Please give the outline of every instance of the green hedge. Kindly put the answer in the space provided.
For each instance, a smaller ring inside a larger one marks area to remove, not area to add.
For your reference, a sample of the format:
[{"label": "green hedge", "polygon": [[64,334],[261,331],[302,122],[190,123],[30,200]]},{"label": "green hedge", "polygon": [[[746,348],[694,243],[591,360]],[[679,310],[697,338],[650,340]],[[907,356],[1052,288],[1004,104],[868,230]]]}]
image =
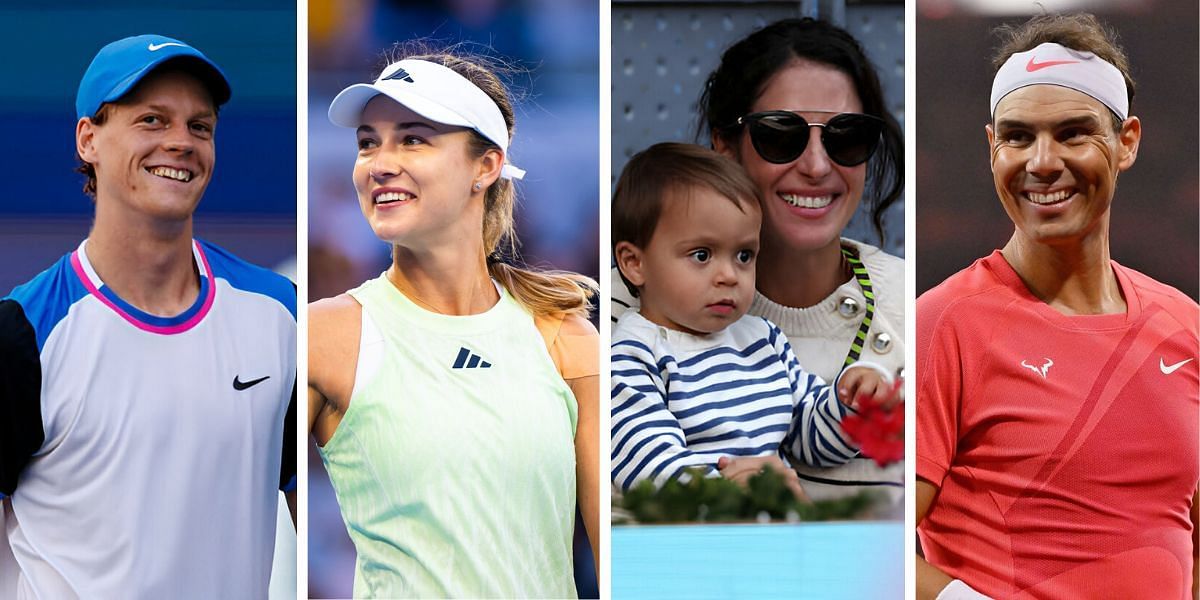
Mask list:
[{"label": "green hedge", "polygon": [[767,468],[751,477],[746,488],[724,478],[707,478],[703,470],[689,470],[690,478],[685,484],[674,478],[657,491],[651,481],[644,481],[624,495],[616,504],[630,513],[634,521],[640,523],[719,522],[767,521],[771,520],[804,521],[849,520],[864,517],[876,502],[876,497],[867,491],[843,499],[802,503],[788,490],[781,475]]}]

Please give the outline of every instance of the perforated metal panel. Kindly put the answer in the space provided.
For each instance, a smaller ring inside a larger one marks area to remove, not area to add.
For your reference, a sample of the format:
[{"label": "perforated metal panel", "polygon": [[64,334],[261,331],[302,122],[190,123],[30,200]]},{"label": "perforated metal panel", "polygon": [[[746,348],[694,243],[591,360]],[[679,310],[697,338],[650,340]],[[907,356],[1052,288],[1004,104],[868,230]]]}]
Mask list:
[{"label": "perforated metal panel", "polygon": [[[846,28],[863,44],[880,75],[890,109],[903,126],[904,27],[902,3],[860,5],[830,0],[811,0],[800,2],[643,2],[627,0],[612,2],[612,165],[614,182],[631,155],[659,141],[696,141],[696,103],[707,75],[715,68],[722,52],[732,43],[764,25],[783,18],[807,16],[825,18]],[[895,255],[903,255],[903,198],[889,209],[886,221],[887,250]],[[870,216],[859,210],[845,232],[847,237],[877,244],[879,240],[870,223]]]}]

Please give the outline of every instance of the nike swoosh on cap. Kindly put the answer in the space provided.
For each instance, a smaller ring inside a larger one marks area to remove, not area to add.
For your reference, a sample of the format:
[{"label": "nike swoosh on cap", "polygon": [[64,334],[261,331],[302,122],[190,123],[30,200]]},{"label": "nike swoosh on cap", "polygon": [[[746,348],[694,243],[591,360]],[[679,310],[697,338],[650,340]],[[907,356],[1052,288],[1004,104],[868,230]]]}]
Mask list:
[{"label": "nike swoosh on cap", "polygon": [[1165,364],[1164,360],[1160,355],[1160,369],[1163,374],[1169,375],[1180,368],[1187,363],[1193,360],[1191,357],[1178,363],[1169,366]]},{"label": "nike swoosh on cap", "polygon": [[1073,60],[1054,60],[1036,63],[1036,57],[1031,57],[1026,66],[1026,72],[1034,72],[1048,67],[1066,64],[1073,64],[1078,63],[1081,61]]},{"label": "nike swoosh on cap", "polygon": [[153,52],[169,46],[174,46],[187,47],[185,44],[173,42],[164,42],[166,43],[156,44],[151,43],[147,46],[148,50]]}]

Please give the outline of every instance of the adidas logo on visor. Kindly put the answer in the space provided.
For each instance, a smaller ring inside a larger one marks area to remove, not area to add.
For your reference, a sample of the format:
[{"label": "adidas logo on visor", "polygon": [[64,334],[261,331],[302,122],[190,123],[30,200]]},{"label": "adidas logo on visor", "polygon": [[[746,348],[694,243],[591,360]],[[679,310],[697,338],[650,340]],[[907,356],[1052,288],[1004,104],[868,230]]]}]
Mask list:
[{"label": "adidas logo on visor", "polygon": [[465,347],[461,347],[452,367],[454,369],[459,369],[490,368],[492,364],[483,360],[481,356],[472,352]]},{"label": "adidas logo on visor", "polygon": [[382,79],[388,80],[399,79],[411,83],[415,82],[408,72],[401,68],[395,72]]}]

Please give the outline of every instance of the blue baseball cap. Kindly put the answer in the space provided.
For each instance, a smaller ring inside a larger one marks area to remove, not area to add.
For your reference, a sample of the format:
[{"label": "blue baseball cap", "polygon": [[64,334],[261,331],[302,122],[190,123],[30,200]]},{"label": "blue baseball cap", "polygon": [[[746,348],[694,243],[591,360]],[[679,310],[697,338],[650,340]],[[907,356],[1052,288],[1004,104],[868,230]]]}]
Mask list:
[{"label": "blue baseball cap", "polygon": [[91,62],[80,83],[76,101],[77,119],[94,116],[102,104],[119,100],[150,72],[168,61],[176,61],[187,66],[188,70],[205,84],[212,96],[215,106],[221,106],[231,98],[231,89],[227,79],[219,67],[198,50],[179,40],[159,35],[139,35],[118,40],[103,47]]}]

